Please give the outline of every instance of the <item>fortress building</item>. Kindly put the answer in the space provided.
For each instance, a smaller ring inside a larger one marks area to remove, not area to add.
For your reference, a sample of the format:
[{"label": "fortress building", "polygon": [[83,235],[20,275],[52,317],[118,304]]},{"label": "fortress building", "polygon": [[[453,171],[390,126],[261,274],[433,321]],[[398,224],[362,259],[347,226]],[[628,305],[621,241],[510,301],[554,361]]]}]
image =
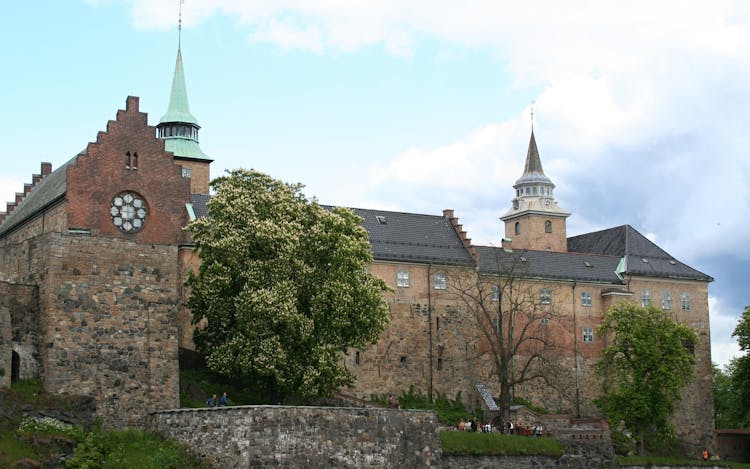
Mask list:
[{"label": "fortress building", "polygon": [[[87,147],[54,171],[47,162],[0,215],[0,371],[0,386],[18,379],[38,378],[50,392],[93,395],[99,413],[110,426],[141,425],[149,412],[179,406],[178,348],[192,348],[190,313],[184,309],[184,275],[200,262],[185,228],[191,219],[206,216],[211,161],[198,146],[199,121],[189,111],[181,54],[178,50],[168,110],[155,127],[149,125],[136,97],[127,97],[126,104]],[[364,350],[352,350],[342,359],[357,377],[356,388],[344,391],[366,399],[373,394],[398,396],[412,386],[419,391],[453,397],[459,392],[470,405],[480,405],[475,385],[483,382],[494,396],[499,392],[488,341],[456,291],[464,279],[487,286],[487,300],[503,307],[509,299],[499,288],[513,266],[515,281],[544,312],[531,326],[553,338],[562,386],[549,386],[539,380],[518,387],[514,393],[548,409],[586,416],[597,415],[592,401],[600,388],[592,370],[605,342],[594,333],[608,307],[618,300],[660,306],[697,332],[695,380],[686,390],[675,418],[679,437],[698,446],[713,448],[713,406],[707,285],[712,278],[682,263],[627,225],[567,238],[566,219],[571,214],[558,206],[553,195],[554,184],[543,171],[535,136],[532,130],[523,174],[517,181],[511,207],[501,218],[506,227],[496,246],[474,246],[451,209],[437,216],[355,208],[370,236],[375,261],[369,268],[392,288],[385,298],[390,308],[390,323],[376,344]]]}]

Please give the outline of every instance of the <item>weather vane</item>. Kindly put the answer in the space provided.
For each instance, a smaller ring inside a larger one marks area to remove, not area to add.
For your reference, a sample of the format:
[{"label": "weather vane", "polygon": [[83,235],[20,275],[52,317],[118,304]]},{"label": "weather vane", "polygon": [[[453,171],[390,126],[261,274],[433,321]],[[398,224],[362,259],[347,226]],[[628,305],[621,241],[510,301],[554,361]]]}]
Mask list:
[{"label": "weather vane", "polygon": [[182,16],[181,9],[182,5],[184,2],[184,0],[179,0],[179,4],[178,25],[178,50],[181,46],[181,36]]},{"label": "weather vane", "polygon": [[535,100],[532,100],[531,105],[530,114],[532,130],[533,130],[534,116],[534,108]]}]

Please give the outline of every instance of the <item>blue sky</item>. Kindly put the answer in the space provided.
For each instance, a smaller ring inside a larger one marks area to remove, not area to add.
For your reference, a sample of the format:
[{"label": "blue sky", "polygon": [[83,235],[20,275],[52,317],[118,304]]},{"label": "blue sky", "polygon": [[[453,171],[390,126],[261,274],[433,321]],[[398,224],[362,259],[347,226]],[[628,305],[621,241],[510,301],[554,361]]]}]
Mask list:
[{"label": "blue sky", "polygon": [[[509,207],[515,180],[521,175],[530,129],[530,104],[535,101],[535,132],[545,171],[557,186],[555,194],[560,206],[574,214],[568,220],[569,236],[628,223],[676,257],[717,279],[709,286],[713,359],[722,365],[739,352],[731,333],[748,299],[746,284],[750,276],[750,188],[748,108],[750,104],[750,8],[747,1],[519,2],[493,1],[438,2],[422,0],[186,0],[183,6],[182,49],[191,109],[201,124],[201,148],[214,159],[212,175],[240,166],[256,168],[284,181],[305,183],[307,194],[329,204],[435,214],[452,207],[475,243],[497,244],[503,228],[498,219]],[[87,145],[124,104],[127,95],[137,95],[152,124],[166,111],[177,46],[177,0],[71,0],[5,3],[0,21],[4,65],[0,78],[0,125],[5,145],[0,184],[0,201],[9,201],[45,160],[58,167]]]}]

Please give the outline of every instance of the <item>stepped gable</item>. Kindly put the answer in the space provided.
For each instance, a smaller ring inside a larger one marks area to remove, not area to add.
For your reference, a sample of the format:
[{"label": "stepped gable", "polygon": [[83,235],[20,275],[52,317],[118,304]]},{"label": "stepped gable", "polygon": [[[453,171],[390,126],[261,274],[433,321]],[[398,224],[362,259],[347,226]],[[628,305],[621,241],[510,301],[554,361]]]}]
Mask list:
[{"label": "stepped gable", "polygon": [[617,256],[624,259],[624,269],[620,272],[624,274],[706,281],[711,282],[713,278],[679,261],[655,244],[628,224],[612,228],[568,238],[568,251],[571,252]]},{"label": "stepped gable", "polygon": [[425,215],[378,210],[353,208],[354,213],[363,218],[363,227],[368,231],[374,258],[378,260],[406,261],[420,263],[437,263],[445,265],[460,265],[464,266],[475,265],[472,256],[449,219],[444,216]]},{"label": "stepped gable", "polygon": [[67,167],[75,164],[77,156],[85,154],[86,149],[66,162],[54,171],[43,177],[18,206],[11,212],[0,226],[0,236],[4,235],[13,229],[64,197],[67,187]]},{"label": "stepped gable", "polygon": [[490,275],[516,275],[521,278],[558,279],[563,280],[601,282],[615,284],[623,284],[616,273],[620,258],[606,255],[555,252],[549,251],[515,250],[508,250],[498,247],[476,246],[480,258],[479,267],[480,273]]}]

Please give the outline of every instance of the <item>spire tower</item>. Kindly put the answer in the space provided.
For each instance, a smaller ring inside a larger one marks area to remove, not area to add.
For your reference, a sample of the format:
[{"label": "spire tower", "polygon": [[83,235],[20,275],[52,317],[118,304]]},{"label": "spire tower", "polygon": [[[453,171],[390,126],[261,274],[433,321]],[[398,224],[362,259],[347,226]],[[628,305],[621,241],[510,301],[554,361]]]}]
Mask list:
[{"label": "spire tower", "polygon": [[567,252],[566,219],[570,214],[559,207],[553,196],[554,184],[544,173],[533,129],[532,127],[523,174],[516,182],[514,186],[516,194],[512,202],[512,208],[500,218],[505,224],[505,237],[512,240],[511,246],[516,249],[543,250]]},{"label": "spire tower", "polygon": [[191,179],[191,189],[192,193],[208,194],[209,166],[212,160],[200,149],[198,135],[200,127],[197,120],[190,111],[183,62],[181,52],[181,32],[182,16],[181,12],[182,0],[180,0],[180,5],[178,29],[178,49],[167,112],[162,116],[157,126],[157,137],[165,141],[165,150],[173,153],[174,157],[183,167],[183,176]]}]

